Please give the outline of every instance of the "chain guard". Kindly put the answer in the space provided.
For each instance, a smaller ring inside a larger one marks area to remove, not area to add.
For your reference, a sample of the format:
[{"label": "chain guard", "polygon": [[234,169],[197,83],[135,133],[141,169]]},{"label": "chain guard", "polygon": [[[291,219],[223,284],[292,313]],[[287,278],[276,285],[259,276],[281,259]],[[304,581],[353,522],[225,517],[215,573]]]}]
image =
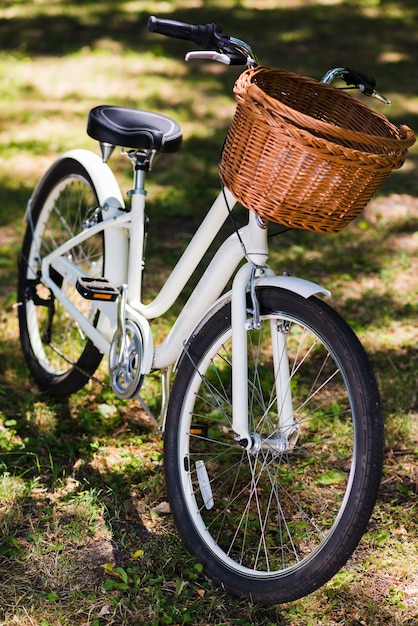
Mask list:
[{"label": "chain guard", "polygon": [[142,367],[144,354],[144,341],[142,333],[137,324],[131,320],[127,320],[125,324],[125,335],[123,345],[122,354],[120,354],[120,342],[118,333],[116,332],[112,341],[109,356],[109,372],[111,385],[114,392],[120,399],[128,399],[134,397],[138,392],[142,385],[144,378]]}]

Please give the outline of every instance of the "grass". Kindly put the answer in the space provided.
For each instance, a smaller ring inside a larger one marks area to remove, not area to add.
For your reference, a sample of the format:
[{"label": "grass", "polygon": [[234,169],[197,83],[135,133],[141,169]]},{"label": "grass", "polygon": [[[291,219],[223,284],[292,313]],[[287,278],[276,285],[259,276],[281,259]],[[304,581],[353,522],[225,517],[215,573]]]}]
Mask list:
[{"label": "grass", "polygon": [[[161,624],[319,626],[411,626],[418,620],[418,540],[417,509],[418,408],[416,392],[418,203],[417,148],[412,149],[403,170],[393,174],[359,219],[336,237],[294,231],[273,241],[273,266],[316,281],[332,289],[332,304],[350,321],[369,351],[379,379],[386,417],[386,458],[379,499],[366,535],[345,568],[315,594],[286,606],[260,607],[234,599],[213,587],[179,541],[167,510],[162,468],[162,443],[135,402],[118,401],[107,389],[92,381],[77,395],[59,402],[40,392],[29,378],[19,347],[15,303],[17,257],[23,233],[22,217],[33,186],[57,154],[75,146],[96,149],[85,133],[86,112],[97,103],[111,102],[160,110],[180,121],[186,138],[181,153],[160,160],[149,180],[151,230],[148,257],[153,279],[146,284],[150,292],[158,288],[219,187],[216,162],[234,105],[230,93],[237,71],[221,66],[182,63],[185,44],[152,36],[145,31],[146,17],[152,13],[192,22],[215,21],[255,45],[260,61],[319,77],[328,66],[347,64],[377,75],[379,89],[394,100],[392,108],[384,111],[393,120],[418,128],[418,100],[412,79],[416,66],[417,5],[413,0],[376,0],[317,2],[306,0],[245,0],[157,2],[111,0],[99,2],[3,0],[0,10],[0,329],[0,624],[29,626]],[[158,378],[149,379],[145,392],[149,401],[158,403]],[[130,186],[121,161],[116,155],[111,160],[125,190]]]}]

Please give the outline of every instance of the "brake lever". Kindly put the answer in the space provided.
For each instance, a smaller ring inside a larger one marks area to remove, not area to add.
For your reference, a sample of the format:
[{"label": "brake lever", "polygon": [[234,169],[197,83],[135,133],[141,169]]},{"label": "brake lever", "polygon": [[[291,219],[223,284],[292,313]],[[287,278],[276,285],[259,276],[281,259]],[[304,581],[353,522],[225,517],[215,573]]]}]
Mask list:
[{"label": "brake lever", "polygon": [[197,59],[211,60],[216,61],[222,63],[226,65],[230,65],[231,61],[230,57],[226,54],[214,51],[190,51],[185,56],[185,60],[186,62],[190,60]]},{"label": "brake lever", "polygon": [[254,64],[254,59],[251,57],[245,57],[241,52],[229,53],[224,53],[210,50],[208,51],[194,51],[188,52],[185,56],[186,61],[197,59],[211,60],[219,62],[228,65],[247,65],[247,67],[252,67]]},{"label": "brake lever", "polygon": [[382,94],[381,94],[369,86],[368,86],[364,84],[360,84],[356,86],[358,87],[357,88],[360,92],[364,93],[369,96],[377,99],[387,105],[391,105],[391,100],[387,98]]}]

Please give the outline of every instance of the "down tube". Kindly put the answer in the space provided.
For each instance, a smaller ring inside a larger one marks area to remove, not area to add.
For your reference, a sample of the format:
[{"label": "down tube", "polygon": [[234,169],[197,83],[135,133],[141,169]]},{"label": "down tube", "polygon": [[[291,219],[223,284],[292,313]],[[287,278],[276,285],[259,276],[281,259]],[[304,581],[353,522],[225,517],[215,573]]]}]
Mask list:
[{"label": "down tube", "polygon": [[[228,216],[228,206],[230,211],[237,202],[226,188],[218,196],[165,283],[155,299],[148,304],[132,301],[131,305],[147,319],[152,319],[163,315],[174,303],[218,233]],[[220,273],[222,277],[223,272],[221,267]]]},{"label": "down tube", "polygon": [[[243,252],[239,238],[235,232],[224,242],[215,255],[201,278],[165,340],[155,350],[153,368],[158,369],[163,369],[175,363],[183,349],[183,345],[199,321],[220,296],[243,257]],[[247,226],[240,230],[241,238]]]}]

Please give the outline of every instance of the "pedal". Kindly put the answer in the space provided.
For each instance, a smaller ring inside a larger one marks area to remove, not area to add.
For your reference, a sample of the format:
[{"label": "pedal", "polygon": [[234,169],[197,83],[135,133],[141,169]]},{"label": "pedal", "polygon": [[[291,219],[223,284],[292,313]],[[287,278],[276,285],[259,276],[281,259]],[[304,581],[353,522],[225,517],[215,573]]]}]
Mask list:
[{"label": "pedal", "polygon": [[76,286],[77,290],[83,298],[90,300],[115,301],[120,294],[120,290],[107,279],[103,277],[97,277],[81,276],[77,278]]}]

